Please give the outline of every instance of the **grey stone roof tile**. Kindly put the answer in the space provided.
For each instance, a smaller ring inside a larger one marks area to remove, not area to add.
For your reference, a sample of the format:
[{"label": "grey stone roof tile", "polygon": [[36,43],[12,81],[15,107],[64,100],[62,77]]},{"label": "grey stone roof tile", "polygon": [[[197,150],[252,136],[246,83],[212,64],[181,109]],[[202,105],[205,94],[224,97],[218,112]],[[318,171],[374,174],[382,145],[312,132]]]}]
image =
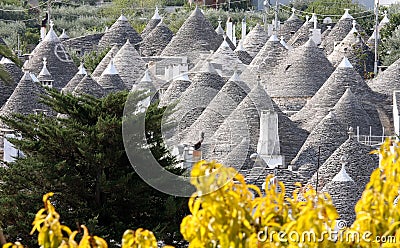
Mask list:
[{"label": "grey stone roof tile", "polygon": [[332,53],[328,57],[331,63],[336,67],[341,63],[344,57],[347,57],[356,70],[360,75],[364,77],[368,72],[373,72],[374,68],[374,57],[373,53],[365,43],[363,38],[354,27],[340,43],[336,45]]},{"label": "grey stone roof tile", "polygon": [[287,53],[287,49],[282,45],[277,37],[274,35],[269,38],[269,39],[262,48],[256,56],[251,62],[250,64],[242,74],[242,77],[246,79],[246,83],[248,83],[250,87],[252,87],[257,84],[259,74],[263,82],[269,79],[272,75],[274,68],[279,65],[280,62],[286,57]]},{"label": "grey stone roof tile", "polygon": [[87,73],[84,67],[83,63],[80,64],[79,70],[75,75],[62,90],[63,93],[72,93],[75,88],[87,74]]},{"label": "grey stone roof tile", "polygon": [[[285,99],[287,105],[291,104],[296,105],[299,110],[303,106],[297,106],[298,105],[296,98],[305,99],[311,98],[319,89],[334,71],[334,68],[326,57],[323,51],[319,49],[311,39],[308,42],[301,46],[290,51],[286,57],[274,69],[272,77],[265,81],[266,90],[272,98],[280,98]],[[280,103],[277,104],[281,107]]]},{"label": "grey stone roof tile", "polygon": [[34,50],[30,58],[24,65],[23,69],[35,74],[35,75],[39,75],[43,65],[43,58],[47,58],[47,67],[49,71],[54,78],[54,82],[53,87],[60,90],[66,85],[75,74],[78,70],[65,48],[58,38],[54,31],[52,26],[49,31],[44,40],[39,43]]},{"label": "grey stone roof tile", "polygon": [[278,32],[278,36],[280,37],[283,36],[284,38],[284,40],[288,41],[301,27],[303,25],[303,21],[299,19],[295,13],[293,11],[293,13],[283,24]]},{"label": "grey stone roof tile", "polygon": [[[321,46],[325,49],[327,55],[333,52],[335,45],[335,44],[340,42],[346,37],[353,27],[353,22],[354,18],[350,16],[345,14],[336,24],[326,35],[322,41]],[[357,24],[356,28],[357,28],[361,34],[363,32],[362,28]]]},{"label": "grey stone roof tile", "polygon": [[189,87],[192,82],[191,81],[187,75],[184,75],[173,80],[169,85],[167,89],[162,96],[160,102],[160,106],[166,106],[173,103],[178,100],[184,91]]},{"label": "grey stone roof tile", "polygon": [[[168,139],[173,137],[173,142],[180,141],[185,133],[184,130],[192,125],[202,113],[224,85],[226,81],[214,71],[210,68],[209,70],[197,73],[191,78],[192,83],[181,96],[178,102],[174,108],[174,112],[168,117],[169,122],[173,122],[174,126],[167,138]],[[213,66],[209,65],[207,66],[211,67]]]},{"label": "grey stone roof tile", "polygon": [[145,72],[146,68],[146,64],[140,56],[133,45],[132,45],[128,39],[126,42],[119,50],[115,55],[114,59],[114,65],[118,72],[126,87],[130,89],[137,79]]},{"label": "grey stone roof tile", "polygon": [[184,23],[178,31],[171,41],[165,48],[161,54],[163,56],[187,56],[191,64],[196,64],[199,58],[199,52],[204,52],[208,53],[210,50],[214,51],[218,49],[219,46],[222,42],[222,37],[217,34],[211,24],[206,18],[200,9],[196,7],[190,16]]},{"label": "grey stone roof tile", "polygon": [[103,97],[106,93],[104,89],[89,75],[84,75],[83,79],[81,80],[72,92],[73,95],[90,95],[99,98]]},{"label": "grey stone roof tile", "polygon": [[268,35],[260,24],[258,24],[248,33],[243,41],[243,46],[250,56],[255,57],[257,54],[268,40]]},{"label": "grey stone roof tile", "polygon": [[102,74],[98,79],[97,83],[103,88],[107,95],[108,93],[121,91],[127,89],[123,81],[119,75],[119,73],[114,66],[113,62],[113,58],[109,63],[108,67],[104,70]]},{"label": "grey stone roof tile", "polygon": [[[323,164],[329,157],[346,139],[346,129],[345,125],[341,123],[336,116],[335,112],[330,112],[313,130],[310,134],[298,153],[296,157],[291,162],[294,170],[299,170],[299,173],[303,175],[307,180],[315,173],[318,167],[318,163]],[[319,150],[319,146],[321,148],[319,157],[318,159]]]},{"label": "grey stone roof tile", "polygon": [[[309,40],[310,34],[310,30],[314,28],[314,22],[310,20],[303,24],[289,40],[287,40],[287,44],[291,46],[292,47],[296,47],[300,46],[304,44]],[[324,32],[326,28],[326,27],[324,24],[318,23],[317,26],[318,29],[321,29],[321,32]]]},{"label": "grey stone roof tile", "polygon": [[222,66],[221,75],[221,76],[226,77],[231,77],[233,74],[235,70],[242,72],[247,67],[241,61],[234,51],[230,48],[229,44],[228,44],[225,39],[221,44],[219,48],[209,57],[210,62],[213,64],[218,64]]},{"label": "grey stone roof tile", "polygon": [[128,40],[129,39],[132,44],[136,44],[142,41],[141,37],[137,32],[130,24],[126,17],[122,15],[117,19],[117,20],[105,33],[100,40],[98,44],[98,48],[103,48],[110,47],[114,45],[121,46],[125,44],[126,40]]},{"label": "grey stone roof tile", "polygon": [[248,86],[241,80],[237,73],[226,83],[212,100],[196,121],[188,128],[185,131],[184,142],[194,141],[198,137],[200,132],[204,132],[204,138],[205,142],[209,141],[212,136],[225,119],[234,111],[241,101],[245,98],[247,94],[250,90]]},{"label": "grey stone roof tile", "polygon": [[174,35],[172,31],[161,21],[158,25],[151,30],[143,39],[140,46],[140,51],[142,56],[159,56],[168,44],[172,39]]},{"label": "grey stone roof tile", "polygon": [[391,98],[394,90],[399,90],[400,88],[400,58],[392,64],[384,71],[379,73],[377,77],[370,81],[368,83],[372,90],[383,94]]},{"label": "grey stone roof tile", "polygon": [[[369,153],[374,149],[372,147],[365,145],[357,141],[356,137],[351,136],[322,164],[318,170],[318,188],[321,189],[333,179],[341,169],[344,157],[346,164],[346,170],[349,175],[355,182],[360,189],[364,189],[368,182],[372,173],[379,165],[379,160],[377,156]],[[317,181],[317,172],[307,182],[315,188]]]},{"label": "grey stone roof tile", "polygon": [[262,86],[258,83],[243,100],[237,107],[223,122],[211,138],[209,142],[216,146],[218,151],[229,152],[241,142],[245,138],[249,140],[249,145],[251,149],[256,150],[259,137],[261,111],[266,110],[272,110],[274,109],[272,101]]},{"label": "grey stone roof tile", "polygon": [[348,87],[349,87],[361,102],[367,102],[371,105],[376,102],[378,102],[379,96],[371,90],[359,74],[355,70],[345,57],[342,62],[322,86],[300,111],[292,116],[290,117],[293,121],[301,123],[301,127],[309,131],[310,131],[322,120],[337,103],[343,95]]},{"label": "grey stone roof tile", "polygon": [[96,79],[101,76],[101,75],[105,69],[106,69],[110,62],[112,58],[114,58],[118,51],[119,51],[119,47],[116,45],[114,45],[108,52],[100,62],[92,73],[91,76],[95,79]]},{"label": "grey stone roof tile", "polygon": [[48,110],[48,107],[43,104],[39,102],[40,95],[45,93],[45,91],[39,83],[33,82],[32,78],[28,72],[25,73],[18,84],[13,92],[1,109],[0,114],[3,116],[7,116],[12,113],[18,113],[27,115],[28,114],[34,114],[36,109],[44,110]]}]

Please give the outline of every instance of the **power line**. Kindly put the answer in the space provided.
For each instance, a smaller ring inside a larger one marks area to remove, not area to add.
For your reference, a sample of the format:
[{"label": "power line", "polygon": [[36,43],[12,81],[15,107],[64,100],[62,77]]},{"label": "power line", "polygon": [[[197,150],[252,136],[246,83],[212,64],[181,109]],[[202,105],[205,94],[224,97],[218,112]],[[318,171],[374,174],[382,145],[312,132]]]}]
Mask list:
[{"label": "power line", "polygon": [[[297,11],[304,14],[310,15],[310,16],[314,14],[318,16],[325,17],[340,17],[343,15],[333,15],[335,14],[329,15],[313,13],[299,10],[295,10]],[[353,15],[358,15],[369,12],[369,13],[374,12],[371,10],[367,10],[365,11],[358,12],[356,13],[351,14]],[[289,6],[284,4],[279,4],[282,5],[284,7],[292,9],[293,8]],[[285,11],[292,13],[292,12],[287,10],[283,8],[281,8]],[[356,18],[353,19],[359,19],[360,17]]]}]

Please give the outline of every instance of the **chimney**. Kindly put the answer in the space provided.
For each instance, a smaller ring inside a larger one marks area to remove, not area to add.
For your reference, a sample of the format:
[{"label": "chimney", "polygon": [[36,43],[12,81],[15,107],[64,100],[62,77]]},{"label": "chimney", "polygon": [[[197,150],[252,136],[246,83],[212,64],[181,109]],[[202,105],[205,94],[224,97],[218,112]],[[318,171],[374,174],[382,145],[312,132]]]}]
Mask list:
[{"label": "chimney", "polygon": [[231,41],[233,41],[233,23],[230,17],[227,19],[226,26],[226,34]]},{"label": "chimney", "polygon": [[269,168],[275,168],[279,166],[283,167],[284,163],[284,159],[280,152],[280,145],[278,129],[278,116],[277,112],[269,110],[265,110],[267,111],[262,111],[260,119],[260,134],[258,143],[257,147],[257,151],[258,155],[262,158]]},{"label": "chimney", "polygon": [[234,23],[233,26],[232,39],[231,40],[235,47],[236,47],[237,43],[236,32],[236,26]]},{"label": "chimney", "polygon": [[247,30],[246,31],[247,26],[246,22],[246,18],[245,16],[242,20],[242,27],[241,40],[244,40],[245,39]]}]

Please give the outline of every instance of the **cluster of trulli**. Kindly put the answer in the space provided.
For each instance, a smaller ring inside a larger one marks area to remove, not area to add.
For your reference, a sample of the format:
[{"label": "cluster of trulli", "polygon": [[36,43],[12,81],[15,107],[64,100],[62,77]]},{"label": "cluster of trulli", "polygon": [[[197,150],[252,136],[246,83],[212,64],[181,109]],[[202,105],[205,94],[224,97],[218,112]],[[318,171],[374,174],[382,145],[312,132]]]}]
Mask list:
[{"label": "cluster of trulli", "polygon": [[265,188],[264,177],[271,173],[286,185],[288,196],[295,188],[294,182],[307,183],[331,194],[342,218],[350,222],[354,219],[354,205],[372,170],[378,166],[377,158],[369,154],[371,147],[361,143],[360,134],[381,135],[383,129],[389,134],[394,129],[391,102],[393,91],[400,89],[400,59],[370,82],[365,82],[365,74],[370,72],[372,64],[371,56],[359,56],[360,52],[367,55],[371,54],[371,48],[366,45],[361,28],[347,10],[334,27],[319,23],[316,13],[304,22],[294,12],[290,18],[278,26],[279,30],[271,32],[258,24],[247,34],[242,30],[242,40],[236,43],[233,23],[227,23],[227,30],[222,29],[221,22],[215,30],[200,9],[196,8],[175,35],[166,26],[157,10],[140,36],[132,27],[123,15],[96,41],[95,47],[102,48],[107,47],[111,49],[91,74],[81,65],[78,69],[73,63],[64,45],[79,44],[77,39],[86,44],[84,38],[68,39],[64,31],[59,39],[51,26],[47,35],[34,50],[24,66],[25,74],[9,60],[4,59],[0,62],[13,76],[14,84],[0,83],[2,107],[1,114],[16,112],[27,114],[47,109],[38,102],[38,94],[44,91],[40,84],[77,95],[88,94],[98,97],[120,90],[142,90],[153,93],[160,105],[170,108],[171,114],[164,119],[169,128],[163,133],[166,144],[178,158],[187,158],[194,150],[200,150],[203,159],[215,159],[235,168],[245,175],[247,181]]}]

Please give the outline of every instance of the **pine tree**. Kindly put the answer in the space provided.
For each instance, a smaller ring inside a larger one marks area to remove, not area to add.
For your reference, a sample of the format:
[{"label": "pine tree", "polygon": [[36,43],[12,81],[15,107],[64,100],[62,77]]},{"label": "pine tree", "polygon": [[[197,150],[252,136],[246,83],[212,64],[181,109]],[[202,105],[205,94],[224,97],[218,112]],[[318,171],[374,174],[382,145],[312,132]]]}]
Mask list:
[{"label": "pine tree", "polygon": [[[122,128],[124,106],[128,96],[127,92],[111,94],[103,99],[96,99],[89,96],[75,97],[69,94],[66,95],[50,90],[48,96],[43,96],[43,101],[56,112],[61,114],[59,118],[50,117],[42,115],[15,115],[1,120],[11,128],[19,132],[24,137],[20,140],[12,140],[13,144],[24,152],[26,157],[8,165],[0,170],[0,225],[9,241],[23,238],[23,244],[34,246],[34,240],[27,235],[42,195],[47,192],[56,192],[54,204],[64,217],[64,221],[71,226],[86,224],[96,233],[101,234],[112,244],[112,240],[118,240],[125,229],[143,227],[155,230],[163,240],[179,235],[179,224],[187,209],[187,200],[183,198],[174,198],[157,191],[148,185],[136,174],[128,159],[123,142]],[[152,104],[147,113],[139,113],[132,118],[146,118],[146,136],[152,152],[161,165],[167,168],[174,168],[175,160],[163,145],[160,127],[165,108],[158,108],[156,104]],[[138,91],[129,97],[137,102],[144,98]],[[179,169],[174,173],[183,173]],[[17,209],[11,207],[21,206]]]}]

